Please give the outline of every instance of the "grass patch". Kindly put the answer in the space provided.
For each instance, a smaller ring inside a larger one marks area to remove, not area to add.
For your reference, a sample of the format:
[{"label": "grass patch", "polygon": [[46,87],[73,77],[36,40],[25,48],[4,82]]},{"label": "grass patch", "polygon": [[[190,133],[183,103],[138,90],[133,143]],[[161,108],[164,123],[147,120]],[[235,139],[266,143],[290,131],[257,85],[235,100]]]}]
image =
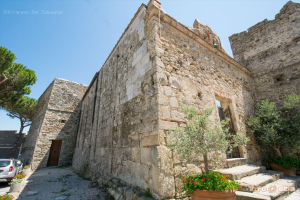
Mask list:
[{"label": "grass patch", "polygon": [[60,190],[60,193],[66,192],[68,190],[63,188]]},{"label": "grass patch", "polygon": [[62,194],[62,196],[68,196],[68,197],[72,195],[69,193],[64,193],[66,194]]},{"label": "grass patch", "polygon": [[70,178],[68,177],[73,176],[71,174],[67,174],[62,176],[65,178]]}]

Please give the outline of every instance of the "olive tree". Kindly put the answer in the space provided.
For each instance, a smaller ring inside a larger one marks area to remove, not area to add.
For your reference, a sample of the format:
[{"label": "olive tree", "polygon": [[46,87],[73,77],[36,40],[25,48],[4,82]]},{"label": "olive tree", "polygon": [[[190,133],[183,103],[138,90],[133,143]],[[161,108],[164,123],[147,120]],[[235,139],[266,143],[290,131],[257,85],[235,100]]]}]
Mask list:
[{"label": "olive tree", "polygon": [[254,135],[257,140],[259,145],[263,147],[273,149],[281,158],[283,149],[290,151],[300,146],[300,95],[293,94],[286,97],[282,110],[279,110],[274,102],[270,102],[267,100],[263,100],[257,103],[256,108],[257,112],[249,118],[248,125],[250,129],[250,133]]},{"label": "olive tree", "polygon": [[[208,173],[210,171],[209,166],[209,161],[208,154],[210,155],[210,159],[214,162],[219,158],[222,153],[225,153],[229,146],[231,147],[230,152],[233,147],[245,145],[248,139],[245,135],[245,130],[243,129],[239,132],[235,134],[230,134],[226,125],[229,120],[227,119],[220,122],[217,118],[214,122],[210,118],[214,108],[206,108],[202,110],[201,114],[198,114],[194,107],[187,107],[181,104],[180,105],[181,109],[182,107],[182,112],[186,114],[187,124],[184,129],[178,127],[174,130],[170,130],[169,138],[171,142],[170,147],[173,150],[178,154],[179,160],[183,163],[187,163],[197,161],[204,159],[205,169]],[[230,141],[234,143],[233,146],[228,145]],[[231,140],[227,139],[231,137]]]}]

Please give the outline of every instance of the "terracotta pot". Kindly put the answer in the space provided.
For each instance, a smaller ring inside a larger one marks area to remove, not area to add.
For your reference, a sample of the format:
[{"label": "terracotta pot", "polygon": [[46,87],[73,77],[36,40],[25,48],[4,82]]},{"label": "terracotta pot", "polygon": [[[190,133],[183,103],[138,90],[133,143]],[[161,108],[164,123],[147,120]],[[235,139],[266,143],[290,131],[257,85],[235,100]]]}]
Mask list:
[{"label": "terracotta pot", "polygon": [[202,190],[197,189],[194,193],[190,194],[192,198],[192,200],[236,200],[236,193],[235,195],[236,190],[226,190],[225,192],[213,191]]},{"label": "terracotta pot", "polygon": [[285,175],[296,176],[296,168],[292,167],[291,169],[286,168],[282,166],[278,165],[273,162],[269,162],[270,166],[271,166],[272,170],[277,171],[283,172]]},{"label": "terracotta pot", "polygon": [[10,188],[9,193],[16,192],[20,192],[22,188],[23,182],[23,180],[21,183],[13,184],[11,184]]}]

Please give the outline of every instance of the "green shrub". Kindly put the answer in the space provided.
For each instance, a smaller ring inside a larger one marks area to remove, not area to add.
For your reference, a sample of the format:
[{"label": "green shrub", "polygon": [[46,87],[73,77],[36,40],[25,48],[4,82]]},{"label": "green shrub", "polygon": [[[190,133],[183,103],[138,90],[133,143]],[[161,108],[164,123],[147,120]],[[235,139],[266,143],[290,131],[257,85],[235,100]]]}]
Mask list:
[{"label": "green shrub", "polygon": [[272,158],[267,161],[269,162],[273,162],[278,165],[282,166],[289,169],[294,168],[298,168],[299,170],[300,166],[300,160],[298,158],[294,157],[278,157],[276,158]]},{"label": "green shrub", "polygon": [[256,108],[257,111],[255,115],[250,116],[248,123],[247,123],[250,129],[250,133],[255,136],[257,140],[259,145],[267,149],[272,149],[276,152],[278,156],[282,157],[282,148],[289,152],[300,146],[300,95],[293,94],[286,97],[283,108],[281,111],[277,108],[274,102],[269,102],[268,100],[264,100],[257,103]]}]

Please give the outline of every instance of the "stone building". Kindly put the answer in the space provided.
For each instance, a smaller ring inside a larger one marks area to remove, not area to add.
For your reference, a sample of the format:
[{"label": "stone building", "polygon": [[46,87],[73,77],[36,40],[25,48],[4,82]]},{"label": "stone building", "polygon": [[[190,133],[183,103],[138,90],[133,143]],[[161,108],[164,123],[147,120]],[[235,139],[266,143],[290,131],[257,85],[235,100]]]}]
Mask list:
[{"label": "stone building", "polygon": [[300,94],[300,10],[300,4],[289,1],[280,11],[275,17],[275,19],[268,21],[267,19],[253,26],[246,31],[233,35],[229,38],[235,60],[239,62],[249,69],[252,73],[254,85],[254,92],[255,100],[258,101],[264,99],[268,99],[273,102],[276,102],[279,107],[282,107],[285,96],[293,93]]},{"label": "stone building", "polygon": [[[63,141],[58,164],[62,165],[71,162],[74,153],[72,167],[84,177],[97,180],[99,184],[110,186],[110,193],[119,194],[120,199],[127,199],[132,193],[132,189],[122,193],[112,186],[124,185],[144,190],[149,188],[155,199],[179,198],[181,194],[176,188],[181,186],[181,176],[192,170],[200,173],[205,169],[202,161],[182,166],[168,147],[168,130],[186,126],[186,121],[180,111],[179,104],[193,105],[198,110],[208,107],[214,107],[213,118],[221,116],[221,110],[229,110],[231,127],[235,132],[240,130],[242,124],[248,116],[254,113],[254,106],[256,101],[267,98],[281,105],[285,94],[299,93],[299,59],[300,15],[299,4],[288,2],[274,20],[261,22],[242,33],[236,34],[230,37],[235,60],[226,53],[217,34],[207,26],[195,20],[193,28],[187,27],[162,11],[159,0],[150,0],[148,5],[142,4],[127,27],[100,70],[95,75],[88,87],[58,79],[53,82],[39,99],[36,116],[27,139],[23,154],[24,159],[32,160],[35,167],[47,166],[51,144],[53,140]],[[261,164],[260,150],[252,138],[245,147],[238,147],[233,157],[248,163]],[[229,165],[228,155],[224,154],[216,165],[223,167]]]},{"label": "stone building", "polygon": [[84,93],[87,88],[87,86],[61,79],[56,78],[48,87],[38,100],[38,102],[35,113],[35,117],[30,128],[27,138],[23,146],[21,158],[25,164],[31,164],[33,168],[37,168],[49,166],[58,166],[71,164],[74,151],[77,131],[80,114],[80,102]]},{"label": "stone building", "polygon": [[[145,190],[149,187],[152,195],[158,199],[172,198],[181,194],[175,189],[181,186],[181,175],[191,170],[201,172],[205,166],[200,162],[198,166],[193,164],[182,167],[172,152],[168,148],[167,134],[169,129],[186,126],[186,122],[178,104],[192,105],[199,110],[210,106],[215,107],[213,117],[219,117],[216,100],[220,100],[222,108],[230,108],[232,115],[232,122],[235,130],[239,130],[246,116],[253,114],[253,103],[251,71],[232,58],[223,49],[219,37],[207,26],[196,20],[193,28],[189,28],[162,11],[159,0],[151,0],[148,5],[142,4],[100,70],[94,78],[82,101],[82,109],[73,164],[73,168],[88,178],[97,179],[100,184],[121,184],[139,188]],[[259,159],[256,147],[249,144],[250,150],[240,147],[238,150],[241,158],[247,158],[248,162],[259,163]],[[226,165],[226,157],[225,152],[218,164],[222,166]]]}]

